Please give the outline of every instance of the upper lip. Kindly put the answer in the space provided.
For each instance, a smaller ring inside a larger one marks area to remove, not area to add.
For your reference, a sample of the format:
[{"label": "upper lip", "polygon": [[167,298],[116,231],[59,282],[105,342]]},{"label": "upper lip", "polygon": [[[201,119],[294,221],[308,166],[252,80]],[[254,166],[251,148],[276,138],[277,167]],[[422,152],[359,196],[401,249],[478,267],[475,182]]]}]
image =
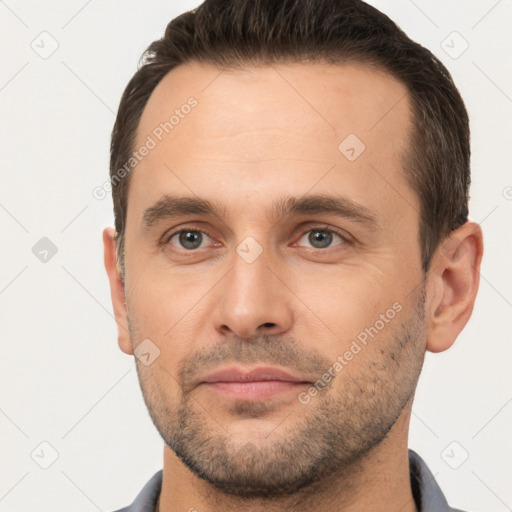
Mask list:
[{"label": "upper lip", "polygon": [[307,382],[304,378],[296,377],[285,371],[277,368],[269,367],[259,367],[249,370],[245,370],[235,367],[230,367],[221,369],[210,374],[203,378],[200,382],[205,382],[209,383],[216,382],[239,382],[262,381],[268,381],[273,380],[295,382]]}]

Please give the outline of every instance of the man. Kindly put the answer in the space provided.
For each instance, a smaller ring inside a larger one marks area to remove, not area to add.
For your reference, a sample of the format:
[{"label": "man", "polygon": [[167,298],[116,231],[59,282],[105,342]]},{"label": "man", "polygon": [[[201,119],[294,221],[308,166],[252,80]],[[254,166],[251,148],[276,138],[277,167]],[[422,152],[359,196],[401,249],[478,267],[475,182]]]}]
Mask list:
[{"label": "man", "polygon": [[164,37],[150,45],[141,66],[124,91],[112,136],[111,159],[115,228],[104,230],[105,260],[122,351],[135,357],[143,397],[155,426],[165,442],[163,470],[155,474],[126,511],[364,511],[443,512],[451,510],[433,476],[420,456],[406,447],[412,402],[426,351],[439,352],[450,348],[470,317],[477,291],[483,237],[478,224],[468,221],[469,131],[465,106],[445,67],[427,50],[412,41],[386,16],[359,0],[206,0],[201,6],[170,21]]}]

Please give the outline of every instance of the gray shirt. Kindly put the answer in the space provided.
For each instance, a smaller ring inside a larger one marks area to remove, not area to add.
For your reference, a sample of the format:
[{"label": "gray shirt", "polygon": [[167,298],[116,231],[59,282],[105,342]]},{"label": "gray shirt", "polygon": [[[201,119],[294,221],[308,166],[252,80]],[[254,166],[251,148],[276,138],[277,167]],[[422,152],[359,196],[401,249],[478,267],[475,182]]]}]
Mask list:
[{"label": "gray shirt", "polygon": [[[463,512],[462,510],[450,508],[440,488],[431,472],[425,463],[417,453],[409,449],[408,453],[409,455],[410,473],[412,492],[419,512]],[[161,490],[162,480],[162,470],[160,470],[148,481],[130,506],[121,509],[115,512],[155,512],[156,503]]]}]

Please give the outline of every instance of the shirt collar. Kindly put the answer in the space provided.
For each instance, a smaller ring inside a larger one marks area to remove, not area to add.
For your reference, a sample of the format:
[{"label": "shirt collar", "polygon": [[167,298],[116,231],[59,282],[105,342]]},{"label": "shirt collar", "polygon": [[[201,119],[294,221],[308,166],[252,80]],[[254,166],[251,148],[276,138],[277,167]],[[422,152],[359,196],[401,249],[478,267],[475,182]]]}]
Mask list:
[{"label": "shirt collar", "polygon": [[[424,461],[417,453],[410,449],[408,451],[410,471],[411,486],[414,499],[419,512],[464,512],[450,508],[443,493],[433,475]],[[161,490],[163,471],[161,470],[153,475],[140,492],[130,506],[117,511],[118,512],[155,512],[156,504]]]}]

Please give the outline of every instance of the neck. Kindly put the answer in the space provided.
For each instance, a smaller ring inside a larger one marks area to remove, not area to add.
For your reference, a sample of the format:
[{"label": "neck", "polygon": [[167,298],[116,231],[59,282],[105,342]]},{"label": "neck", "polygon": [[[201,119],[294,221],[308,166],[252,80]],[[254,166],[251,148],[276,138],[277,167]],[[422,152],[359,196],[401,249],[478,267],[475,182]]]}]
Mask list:
[{"label": "neck", "polygon": [[400,510],[400,512],[418,512],[411,489],[407,446],[411,404],[405,407],[397,421],[382,443],[376,446],[361,460],[355,462],[342,473],[313,484],[293,495],[270,499],[266,498],[245,499],[226,494],[216,490],[207,482],[199,478],[188,469],[167,445],[164,449],[164,458],[162,488],[157,512],[197,511],[206,512],[234,509],[244,512],[267,512],[307,510],[311,512],[334,510],[341,512],[365,512],[369,510]]}]

